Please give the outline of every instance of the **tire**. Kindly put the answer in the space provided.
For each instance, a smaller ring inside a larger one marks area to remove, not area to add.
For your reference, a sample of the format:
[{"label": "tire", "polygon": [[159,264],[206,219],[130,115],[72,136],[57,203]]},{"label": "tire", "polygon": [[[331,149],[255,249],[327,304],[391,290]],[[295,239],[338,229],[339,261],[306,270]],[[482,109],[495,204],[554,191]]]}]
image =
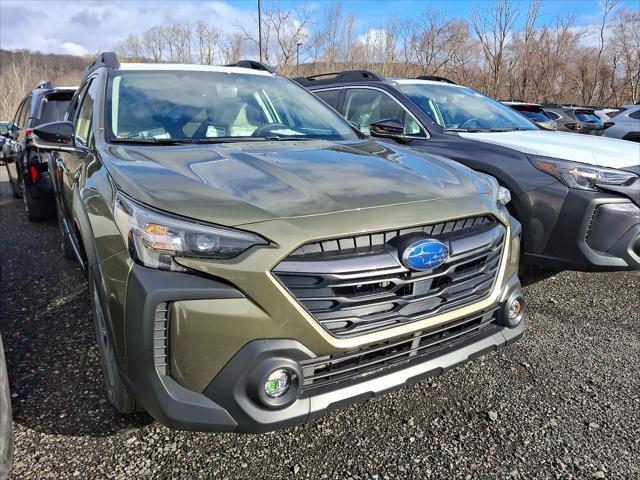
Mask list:
[{"label": "tire", "polygon": [[15,181],[12,179],[11,174],[9,168],[7,164],[5,164],[9,181],[11,187],[12,193],[13,198],[18,199],[22,197],[22,194],[19,185],[17,184],[17,180]]},{"label": "tire", "polygon": [[12,194],[13,198],[17,199],[21,198],[22,195],[18,187],[14,181],[10,179],[10,183],[12,191]]},{"label": "tire", "polygon": [[118,367],[115,352],[107,330],[103,312],[98,294],[95,285],[95,281],[91,280],[90,287],[92,298],[93,314],[96,333],[96,339],[100,354],[103,376],[103,380],[107,393],[108,398],[117,411],[123,414],[130,414],[136,411],[136,405],[135,398],[132,391],[124,381]]},{"label": "tire", "polygon": [[28,189],[25,188],[22,196],[27,217],[30,222],[38,222],[50,218],[51,214],[51,208],[47,203],[33,198]]},{"label": "tire", "polygon": [[11,468],[13,455],[13,440],[12,425],[11,402],[10,392],[3,347],[1,337],[0,339],[0,479],[4,479],[8,478]]}]

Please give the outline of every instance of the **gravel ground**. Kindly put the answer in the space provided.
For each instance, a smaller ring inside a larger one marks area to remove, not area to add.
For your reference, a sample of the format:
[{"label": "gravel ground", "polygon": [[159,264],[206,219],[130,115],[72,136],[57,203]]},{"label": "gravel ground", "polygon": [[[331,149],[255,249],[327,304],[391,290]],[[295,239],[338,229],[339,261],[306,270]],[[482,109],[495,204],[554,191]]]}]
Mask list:
[{"label": "gravel ground", "polygon": [[251,435],[183,433],[166,429],[144,414],[126,418],[118,415],[105,400],[86,287],[76,264],[63,259],[58,250],[57,223],[27,224],[21,202],[12,199],[2,166],[0,201],[2,252],[0,329],[4,342],[12,388],[16,444],[13,478],[313,478],[389,479],[394,478],[601,478],[636,479],[640,478],[640,273],[587,274],[534,272],[523,278],[529,311],[527,334],[518,344],[426,382],[343,409],[305,425],[271,434]]}]

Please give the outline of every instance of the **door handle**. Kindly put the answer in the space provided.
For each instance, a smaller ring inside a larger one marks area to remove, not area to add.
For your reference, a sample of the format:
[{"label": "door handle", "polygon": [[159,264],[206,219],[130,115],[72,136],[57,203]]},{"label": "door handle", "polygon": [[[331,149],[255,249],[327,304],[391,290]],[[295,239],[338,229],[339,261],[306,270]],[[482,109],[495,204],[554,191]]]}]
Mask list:
[{"label": "door handle", "polygon": [[56,167],[62,170],[65,174],[65,175],[69,175],[69,171],[66,166],[65,162],[59,157],[56,157],[56,162],[55,160],[56,166]]}]

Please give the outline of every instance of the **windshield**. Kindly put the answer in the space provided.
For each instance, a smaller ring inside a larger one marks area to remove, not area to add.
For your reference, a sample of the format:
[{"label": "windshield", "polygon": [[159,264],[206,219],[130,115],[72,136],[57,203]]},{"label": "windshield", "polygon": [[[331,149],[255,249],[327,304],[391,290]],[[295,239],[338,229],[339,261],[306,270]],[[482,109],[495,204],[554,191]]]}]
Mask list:
[{"label": "windshield", "polygon": [[399,84],[398,88],[426,113],[432,120],[447,130],[462,131],[493,131],[526,130],[538,130],[539,128],[521,115],[510,108],[480,93],[468,88],[447,85],[417,84]]},{"label": "windshield", "polygon": [[264,75],[185,70],[181,71],[141,71],[117,72],[109,81],[107,123],[110,141],[147,141],[151,142],[172,141],[198,142],[235,141],[250,139],[320,139],[343,140],[358,139],[357,133],[339,115],[306,90],[283,78]]}]

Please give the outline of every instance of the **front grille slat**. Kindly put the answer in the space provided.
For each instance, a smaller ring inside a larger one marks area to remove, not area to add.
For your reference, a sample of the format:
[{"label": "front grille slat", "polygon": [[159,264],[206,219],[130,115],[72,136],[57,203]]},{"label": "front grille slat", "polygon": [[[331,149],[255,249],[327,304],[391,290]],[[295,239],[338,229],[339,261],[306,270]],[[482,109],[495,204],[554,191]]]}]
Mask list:
[{"label": "front grille slat", "polygon": [[323,390],[337,388],[345,381],[353,382],[373,374],[383,374],[391,369],[409,362],[415,363],[443,353],[448,349],[454,349],[464,342],[476,341],[500,330],[497,321],[497,311],[493,310],[472,318],[455,322],[424,332],[419,332],[398,340],[372,346],[361,350],[307,360],[301,363],[304,374],[302,392],[303,396]]},{"label": "front grille slat", "polygon": [[[328,332],[337,337],[350,337],[422,319],[482,300],[490,293],[499,267],[506,229],[492,217],[472,217],[440,223],[357,236],[325,240],[304,245],[293,252],[274,269],[274,274],[301,304]],[[399,253],[393,244],[384,243],[400,235],[413,234],[417,232],[431,232],[428,236],[449,243],[451,255],[446,263],[431,271],[419,272],[409,271],[398,259]]]}]

